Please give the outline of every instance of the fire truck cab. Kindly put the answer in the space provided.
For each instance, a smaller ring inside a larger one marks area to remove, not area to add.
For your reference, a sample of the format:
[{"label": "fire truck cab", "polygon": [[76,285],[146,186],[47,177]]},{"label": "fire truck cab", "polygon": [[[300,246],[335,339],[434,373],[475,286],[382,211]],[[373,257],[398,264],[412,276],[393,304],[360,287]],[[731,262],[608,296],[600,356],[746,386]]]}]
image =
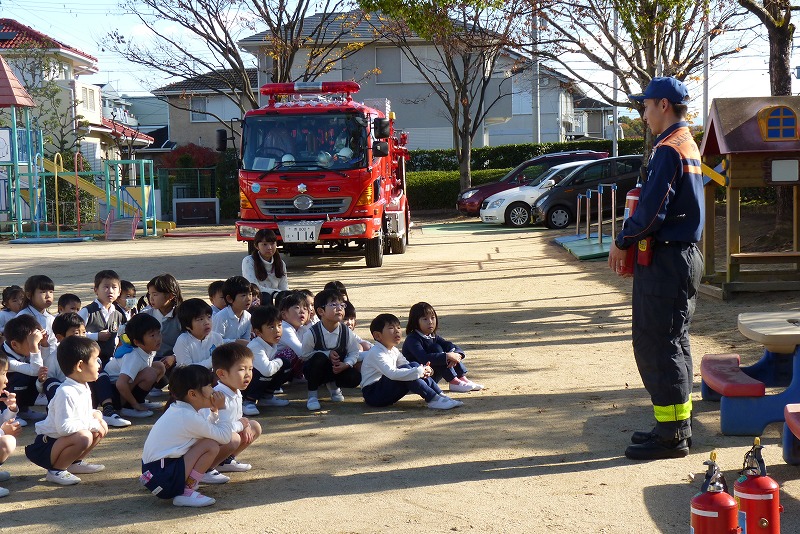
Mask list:
[{"label": "fire truck cab", "polygon": [[[390,111],[388,99],[357,104],[350,96],[361,88],[356,82],[331,82],[264,84],[260,93],[269,97],[267,106],[247,112],[242,121],[242,138],[239,158],[240,220],[235,223],[237,240],[246,241],[252,251],[252,240],[258,230],[264,228],[274,230],[286,253],[307,252],[320,246],[363,250],[368,267],[381,267],[384,253],[403,254],[407,247],[410,217],[406,194],[405,163],[408,158],[407,135],[394,131],[394,114]],[[218,149],[225,149],[224,135],[219,134]]]}]

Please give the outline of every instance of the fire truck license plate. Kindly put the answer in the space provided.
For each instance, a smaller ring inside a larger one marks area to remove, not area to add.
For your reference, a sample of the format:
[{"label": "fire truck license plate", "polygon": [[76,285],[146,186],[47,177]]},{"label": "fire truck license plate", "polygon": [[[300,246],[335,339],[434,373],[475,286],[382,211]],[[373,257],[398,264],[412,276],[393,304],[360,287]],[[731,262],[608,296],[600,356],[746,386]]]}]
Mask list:
[{"label": "fire truck license plate", "polygon": [[311,243],[319,241],[319,231],[322,225],[310,224],[296,224],[294,225],[280,225],[280,231],[283,241],[287,243]]}]

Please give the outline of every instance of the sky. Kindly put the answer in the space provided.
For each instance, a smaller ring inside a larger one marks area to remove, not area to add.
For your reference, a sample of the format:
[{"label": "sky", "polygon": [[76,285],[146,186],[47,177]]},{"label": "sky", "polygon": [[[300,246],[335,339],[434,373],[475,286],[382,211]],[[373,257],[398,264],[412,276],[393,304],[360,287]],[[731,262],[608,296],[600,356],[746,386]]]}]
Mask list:
[{"label": "sky", "polygon": [[[147,32],[138,19],[129,15],[123,15],[116,0],[15,0],[0,0],[0,13],[2,17],[14,19],[54,38],[98,58],[100,72],[91,76],[82,76],[81,80],[88,83],[111,83],[119,92],[133,96],[148,94],[148,90],[176,81],[126,61],[110,52],[102,50],[101,41],[108,32],[117,29],[130,38],[146,36]],[[713,65],[709,78],[710,98],[725,97],[769,95],[769,87],[766,54],[767,45],[765,37],[753,46],[737,55]],[[699,115],[702,108],[702,83],[692,81],[688,84],[692,100],[691,109]],[[793,57],[792,66],[800,64],[800,60]],[[695,119],[696,123],[702,123],[701,119]],[[592,68],[587,62],[586,69]]]}]

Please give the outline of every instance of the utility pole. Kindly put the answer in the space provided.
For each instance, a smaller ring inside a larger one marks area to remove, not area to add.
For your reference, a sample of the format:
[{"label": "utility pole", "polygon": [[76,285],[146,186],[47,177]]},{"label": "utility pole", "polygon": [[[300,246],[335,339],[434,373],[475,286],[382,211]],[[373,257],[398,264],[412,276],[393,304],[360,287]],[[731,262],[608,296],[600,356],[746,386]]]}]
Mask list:
[{"label": "utility pole", "polygon": [[535,11],[532,17],[532,27],[533,49],[532,59],[533,63],[532,74],[533,87],[532,88],[532,95],[533,143],[537,144],[541,143],[541,128],[540,105],[540,64],[538,52],[539,38],[539,17],[537,12]]}]

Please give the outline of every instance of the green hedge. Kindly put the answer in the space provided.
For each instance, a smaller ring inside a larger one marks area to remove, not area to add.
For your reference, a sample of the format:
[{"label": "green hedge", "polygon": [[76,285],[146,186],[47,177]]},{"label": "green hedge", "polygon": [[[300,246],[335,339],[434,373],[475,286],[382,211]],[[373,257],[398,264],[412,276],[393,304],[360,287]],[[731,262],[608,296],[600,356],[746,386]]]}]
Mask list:
[{"label": "green hedge", "polygon": [[[408,172],[407,177],[407,193],[411,210],[432,209],[454,209],[456,199],[460,191],[459,171],[422,171],[420,172]],[[512,168],[504,169],[491,169],[472,171],[472,184],[476,185],[499,180]]]},{"label": "green hedge", "polygon": [[[589,140],[555,143],[504,145],[476,148],[472,149],[472,171],[487,169],[502,169],[516,166],[526,160],[539,155],[550,153],[577,150],[588,150],[603,151],[611,153],[612,145],[611,140]],[[458,163],[454,149],[444,149],[442,150],[410,150],[411,159],[408,165],[408,171],[449,171],[458,170]],[[640,139],[619,140],[618,147],[618,155],[642,154],[644,147],[644,141]]]}]

